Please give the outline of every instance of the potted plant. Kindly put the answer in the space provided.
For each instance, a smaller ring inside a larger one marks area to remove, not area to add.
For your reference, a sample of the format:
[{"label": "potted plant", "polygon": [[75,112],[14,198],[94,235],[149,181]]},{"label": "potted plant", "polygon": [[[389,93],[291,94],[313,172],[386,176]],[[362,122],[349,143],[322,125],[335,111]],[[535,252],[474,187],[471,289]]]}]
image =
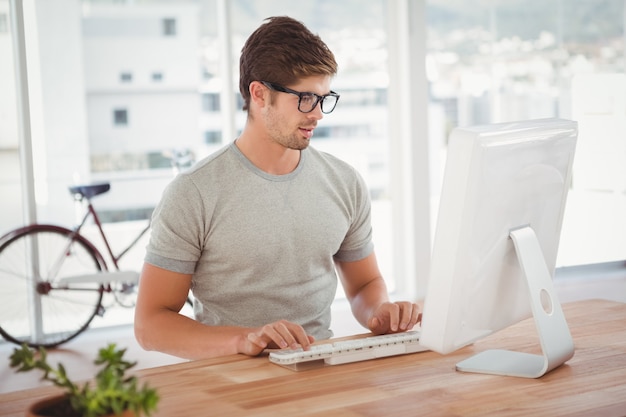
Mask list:
[{"label": "potted plant", "polygon": [[43,374],[42,379],[49,381],[65,390],[65,394],[34,403],[26,416],[69,417],[101,417],[117,415],[130,416],[139,416],[143,412],[147,417],[155,410],[159,399],[157,391],[145,385],[140,388],[136,376],[125,376],[126,371],[136,365],[136,362],[129,362],[123,359],[126,349],[117,349],[116,344],[110,344],[105,348],[100,349],[98,356],[94,363],[103,366],[97,374],[94,383],[85,382],[81,387],[70,380],[63,365],[59,363],[55,369],[47,362],[47,351],[43,348],[39,348],[38,352],[24,345],[19,348],[15,348],[10,358],[10,364],[12,368],[16,368],[16,372],[25,372],[35,369],[41,370]]}]

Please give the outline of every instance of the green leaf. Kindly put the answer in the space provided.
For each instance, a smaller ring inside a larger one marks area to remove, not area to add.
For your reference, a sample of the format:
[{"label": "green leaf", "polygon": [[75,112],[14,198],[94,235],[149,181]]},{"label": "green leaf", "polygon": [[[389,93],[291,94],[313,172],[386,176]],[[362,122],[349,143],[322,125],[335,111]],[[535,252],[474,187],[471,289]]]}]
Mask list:
[{"label": "green leaf", "polygon": [[90,386],[88,382],[80,387],[71,381],[63,364],[58,364],[56,369],[48,365],[46,349],[40,348],[36,359],[34,351],[25,345],[15,349],[10,358],[11,366],[18,372],[23,372],[35,369],[41,370],[44,374],[43,379],[50,381],[56,385],[66,389],[71,406],[76,412],[85,417],[97,417],[113,413],[119,414],[128,409],[138,413],[142,411],[147,417],[156,409],[159,399],[157,392],[145,384],[139,390],[136,376],[125,376],[126,371],[137,364],[123,359],[126,349],[117,349],[116,344],[110,344],[106,347],[99,350],[98,356],[94,363],[103,366],[95,377],[95,386]]}]

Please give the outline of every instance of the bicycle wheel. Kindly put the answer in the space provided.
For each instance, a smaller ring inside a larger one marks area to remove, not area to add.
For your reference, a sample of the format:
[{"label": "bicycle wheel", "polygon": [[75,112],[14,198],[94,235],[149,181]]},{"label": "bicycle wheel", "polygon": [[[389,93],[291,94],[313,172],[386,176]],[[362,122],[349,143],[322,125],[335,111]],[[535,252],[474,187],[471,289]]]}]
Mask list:
[{"label": "bicycle wheel", "polygon": [[16,230],[4,236],[0,242],[0,334],[8,341],[19,344],[25,343],[33,347],[53,347],[68,341],[84,331],[101,307],[103,288],[100,284],[81,277],[100,272],[106,265],[100,254],[90,242],[80,235],[74,235],[72,230],[52,225],[31,225]]}]

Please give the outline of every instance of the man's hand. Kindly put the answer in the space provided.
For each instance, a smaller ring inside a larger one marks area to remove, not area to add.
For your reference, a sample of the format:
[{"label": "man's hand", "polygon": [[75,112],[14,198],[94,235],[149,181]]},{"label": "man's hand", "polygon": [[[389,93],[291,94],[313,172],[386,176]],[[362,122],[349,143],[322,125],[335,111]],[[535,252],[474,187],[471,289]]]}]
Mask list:
[{"label": "man's hand", "polygon": [[412,329],[417,323],[421,321],[422,314],[419,306],[414,303],[404,301],[402,302],[386,302],[378,306],[368,321],[368,327],[371,332],[375,334],[382,334],[402,332]]},{"label": "man's hand", "polygon": [[304,329],[299,325],[285,320],[281,320],[276,322],[265,325],[247,334],[239,351],[247,355],[254,356],[259,355],[265,348],[277,348],[282,349],[287,348],[294,349],[301,347],[305,350],[309,349],[311,344],[314,340],[313,336],[307,335]]}]

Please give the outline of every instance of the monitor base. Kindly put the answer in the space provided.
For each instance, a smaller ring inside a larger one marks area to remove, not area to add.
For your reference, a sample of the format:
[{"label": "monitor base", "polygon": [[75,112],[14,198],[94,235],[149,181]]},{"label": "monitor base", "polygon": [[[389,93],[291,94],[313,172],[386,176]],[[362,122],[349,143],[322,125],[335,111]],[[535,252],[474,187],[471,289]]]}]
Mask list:
[{"label": "monitor base", "polygon": [[533,354],[503,350],[488,350],[458,363],[455,368],[459,371],[531,378],[539,378],[569,360],[574,355],[574,344],[560,304],[556,296],[551,276],[546,265],[540,245],[536,235],[529,225],[510,231],[510,236],[513,241],[518,258],[525,276],[529,291],[531,308],[542,349],[542,355]]}]

